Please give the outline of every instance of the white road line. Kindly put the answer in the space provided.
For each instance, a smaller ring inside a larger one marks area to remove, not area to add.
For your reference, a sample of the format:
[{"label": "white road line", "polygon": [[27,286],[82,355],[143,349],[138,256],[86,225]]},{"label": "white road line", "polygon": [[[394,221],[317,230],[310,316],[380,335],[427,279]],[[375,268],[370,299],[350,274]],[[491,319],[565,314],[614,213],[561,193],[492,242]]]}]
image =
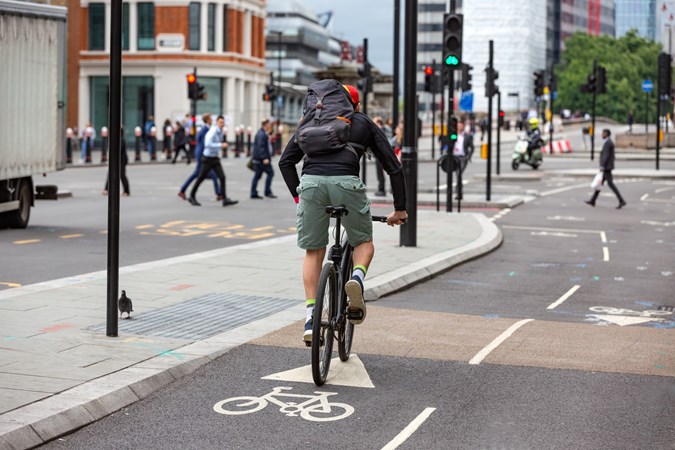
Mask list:
[{"label": "white road line", "polygon": [[513,226],[504,225],[503,228],[516,229],[526,230],[543,231],[571,232],[588,233],[602,233],[602,230],[587,230],[567,228],[561,228],[539,227]]},{"label": "white road line", "polygon": [[608,247],[603,247],[603,261],[609,261],[609,252]]},{"label": "white road line", "polygon": [[553,309],[561,304],[574,294],[580,287],[580,285],[576,285],[573,287],[566,293],[555,302],[548,306],[547,309]]},{"label": "white road line", "polygon": [[603,231],[600,232],[601,239],[603,243],[607,243],[607,240],[606,233]]},{"label": "white road line", "polygon": [[504,341],[509,337],[518,329],[525,324],[535,319],[524,319],[514,324],[510,327],[474,356],[469,362],[469,364],[477,365],[481,363],[483,359],[487,356]]},{"label": "white road line", "polygon": [[384,450],[393,450],[397,448],[409,438],[436,409],[437,408],[428,407],[419,415],[404,429],[391,441],[381,449]]},{"label": "white road line", "polygon": [[584,183],[580,184],[554,189],[549,191],[541,192],[539,196],[544,197],[555,194],[568,191],[574,189],[583,188],[581,187],[586,187],[590,184],[588,183]]}]

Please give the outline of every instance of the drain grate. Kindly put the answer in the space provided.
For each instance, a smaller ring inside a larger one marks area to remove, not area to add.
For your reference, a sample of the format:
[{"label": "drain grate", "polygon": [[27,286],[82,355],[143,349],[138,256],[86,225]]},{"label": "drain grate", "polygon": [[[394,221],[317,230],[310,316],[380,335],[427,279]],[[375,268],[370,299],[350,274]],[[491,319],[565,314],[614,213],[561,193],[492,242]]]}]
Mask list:
[{"label": "drain grate", "polygon": [[[132,317],[132,320],[119,320],[119,332],[130,334],[182,339],[187,340],[200,340],[271,315],[298,304],[298,300],[230,294],[215,293],[198,297],[184,302]],[[104,332],[107,324],[103,323],[92,326],[86,329],[97,332]]]}]

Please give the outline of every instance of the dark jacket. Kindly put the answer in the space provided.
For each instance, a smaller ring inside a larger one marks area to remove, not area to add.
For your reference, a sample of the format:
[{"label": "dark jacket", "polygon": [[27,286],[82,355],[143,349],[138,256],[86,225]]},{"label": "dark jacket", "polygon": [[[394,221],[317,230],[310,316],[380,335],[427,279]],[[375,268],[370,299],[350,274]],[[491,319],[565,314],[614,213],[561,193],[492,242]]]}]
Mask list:
[{"label": "dark jacket", "polygon": [[[364,151],[354,152],[347,149],[330,153],[311,156],[306,156],[298,145],[294,135],[289,141],[279,161],[279,167],[288,188],[293,196],[297,196],[297,188],[300,183],[297,171],[295,166],[303,159],[302,174],[325,176],[338,176],[343,175],[360,176],[360,156]],[[401,165],[382,130],[364,114],[358,112],[353,115],[350,130],[350,137],[349,141],[357,144],[365,149],[370,149],[385,171],[390,176],[395,209],[403,212],[406,208],[405,180]]]},{"label": "dark jacket", "polygon": [[611,138],[607,138],[603,146],[600,157],[600,168],[603,170],[609,171],[614,169],[615,153],[615,146]]},{"label": "dark jacket", "polygon": [[252,160],[253,158],[254,163],[260,163],[266,159],[270,159],[269,137],[266,131],[261,127],[256,134],[253,145]]}]

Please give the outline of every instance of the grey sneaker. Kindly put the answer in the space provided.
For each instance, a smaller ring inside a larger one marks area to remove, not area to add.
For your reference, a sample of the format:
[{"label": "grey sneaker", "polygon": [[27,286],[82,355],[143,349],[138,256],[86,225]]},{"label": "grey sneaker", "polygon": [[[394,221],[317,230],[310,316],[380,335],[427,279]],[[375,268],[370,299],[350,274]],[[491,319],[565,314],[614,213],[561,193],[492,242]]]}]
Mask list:
[{"label": "grey sneaker", "polygon": [[355,325],[362,323],[366,316],[366,307],[364,297],[364,288],[361,280],[357,277],[353,276],[345,285],[345,291],[348,297],[349,301],[347,309],[347,314],[351,323]]}]

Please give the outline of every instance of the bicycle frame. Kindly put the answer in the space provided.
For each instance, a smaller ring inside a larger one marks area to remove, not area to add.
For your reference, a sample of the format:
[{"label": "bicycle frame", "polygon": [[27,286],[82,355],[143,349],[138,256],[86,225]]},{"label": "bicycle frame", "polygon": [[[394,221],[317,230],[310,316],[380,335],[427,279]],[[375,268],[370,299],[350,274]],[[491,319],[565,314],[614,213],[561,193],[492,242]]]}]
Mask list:
[{"label": "bicycle frame", "polygon": [[337,332],[344,322],[343,317],[346,319],[346,307],[347,309],[346,295],[344,291],[344,281],[350,276],[351,270],[348,263],[352,260],[353,248],[348,242],[341,243],[341,216],[337,215],[331,215],[336,219],[335,232],[335,244],[329,249],[328,259],[332,261],[336,269],[338,296],[338,309],[334,319],[334,330]]}]

